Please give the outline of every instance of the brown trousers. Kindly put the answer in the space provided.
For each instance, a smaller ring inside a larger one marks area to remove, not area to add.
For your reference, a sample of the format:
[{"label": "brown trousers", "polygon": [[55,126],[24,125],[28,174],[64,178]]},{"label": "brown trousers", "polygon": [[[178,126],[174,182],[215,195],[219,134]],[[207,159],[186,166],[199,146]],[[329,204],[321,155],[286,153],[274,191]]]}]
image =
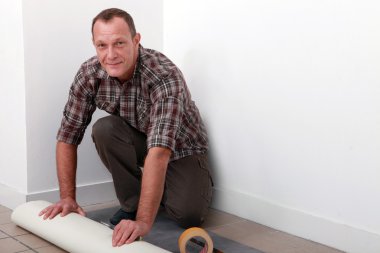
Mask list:
[{"label": "brown trousers", "polygon": [[[112,115],[99,119],[93,126],[92,133],[92,137],[99,155],[102,161],[112,175],[116,194],[121,206],[124,211],[132,212],[137,210],[139,200],[141,184],[142,170],[140,169],[143,165],[147,152],[146,135],[140,132],[131,126],[120,117]],[[199,226],[204,220],[211,202],[212,192],[212,180],[210,175],[207,155],[192,155],[170,162],[168,165],[163,196],[161,202],[169,216],[176,221],[180,226],[184,227]]]}]

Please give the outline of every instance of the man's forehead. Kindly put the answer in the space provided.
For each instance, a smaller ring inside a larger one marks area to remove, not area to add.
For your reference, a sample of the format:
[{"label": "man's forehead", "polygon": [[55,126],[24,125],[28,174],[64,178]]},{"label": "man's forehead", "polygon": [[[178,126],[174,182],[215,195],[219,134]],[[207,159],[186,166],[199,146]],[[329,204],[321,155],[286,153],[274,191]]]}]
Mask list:
[{"label": "man's forehead", "polygon": [[114,41],[122,39],[127,39],[131,36],[128,36],[128,34],[119,34],[115,33],[105,34],[100,34],[94,33],[94,41],[97,42],[101,42]]},{"label": "man's forehead", "polygon": [[118,21],[112,22],[112,20],[111,20],[107,22],[98,21],[95,23],[93,32],[94,40],[102,39],[113,40],[119,38],[123,38],[125,39],[131,37],[130,31],[128,26],[124,21],[122,22]]}]

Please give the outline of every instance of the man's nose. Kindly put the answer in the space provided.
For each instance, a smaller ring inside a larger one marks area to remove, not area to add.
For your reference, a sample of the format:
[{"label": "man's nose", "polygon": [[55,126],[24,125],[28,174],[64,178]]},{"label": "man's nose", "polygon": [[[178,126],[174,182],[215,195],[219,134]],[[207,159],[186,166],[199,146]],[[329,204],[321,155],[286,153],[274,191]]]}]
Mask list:
[{"label": "man's nose", "polygon": [[111,46],[108,48],[107,57],[111,59],[116,58],[117,54],[114,48],[114,47]]}]

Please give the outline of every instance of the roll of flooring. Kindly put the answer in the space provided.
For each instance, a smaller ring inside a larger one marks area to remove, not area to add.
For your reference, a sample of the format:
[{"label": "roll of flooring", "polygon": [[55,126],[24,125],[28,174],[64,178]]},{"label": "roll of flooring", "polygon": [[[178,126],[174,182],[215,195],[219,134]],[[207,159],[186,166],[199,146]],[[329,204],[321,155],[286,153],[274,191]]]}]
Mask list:
[{"label": "roll of flooring", "polygon": [[188,247],[192,248],[191,244],[195,245],[200,248],[198,252],[205,253],[212,253],[213,251],[213,242],[211,238],[208,233],[204,230],[198,227],[194,227],[188,229],[183,232],[179,238],[178,242],[180,250],[180,253],[185,253],[189,252]]},{"label": "roll of flooring", "polygon": [[71,213],[63,217],[58,215],[53,219],[44,220],[38,213],[52,203],[45,201],[31,201],[18,206],[13,212],[11,216],[12,221],[19,226],[54,244],[63,249],[69,252],[76,253],[125,253],[165,253],[170,252],[163,249],[143,241],[138,241],[119,247],[112,247],[112,236],[113,230],[97,222],[82,216],[76,213]]}]

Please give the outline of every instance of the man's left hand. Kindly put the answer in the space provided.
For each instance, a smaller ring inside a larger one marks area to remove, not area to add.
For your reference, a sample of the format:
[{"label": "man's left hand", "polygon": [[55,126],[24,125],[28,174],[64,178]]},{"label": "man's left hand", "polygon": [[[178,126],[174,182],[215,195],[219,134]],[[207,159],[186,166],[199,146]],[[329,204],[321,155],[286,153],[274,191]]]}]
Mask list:
[{"label": "man's left hand", "polygon": [[121,220],[119,224],[114,228],[112,240],[112,244],[114,247],[117,246],[121,246],[124,244],[128,244],[133,242],[139,237],[145,235],[150,231],[150,227],[145,222],[141,221],[125,220]]}]

